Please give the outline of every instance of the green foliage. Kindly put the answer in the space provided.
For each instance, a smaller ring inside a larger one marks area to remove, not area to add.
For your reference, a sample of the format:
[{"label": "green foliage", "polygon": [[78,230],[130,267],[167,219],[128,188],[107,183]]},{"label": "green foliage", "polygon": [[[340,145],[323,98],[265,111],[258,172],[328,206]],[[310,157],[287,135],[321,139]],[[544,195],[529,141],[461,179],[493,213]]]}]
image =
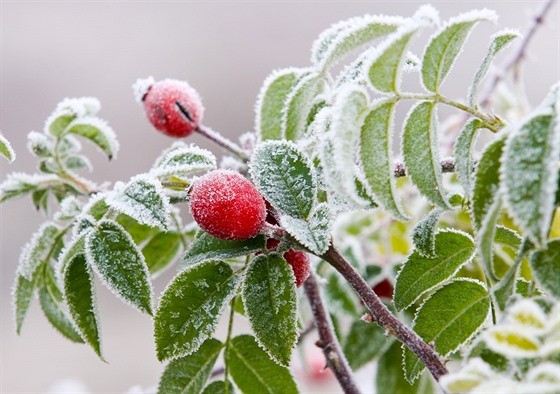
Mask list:
[{"label": "green foliage", "polygon": [[472,177],[474,165],[473,153],[477,135],[480,128],[484,127],[484,124],[479,119],[473,118],[464,125],[455,143],[454,151],[456,172],[460,182],[466,195],[470,197],[472,190]]},{"label": "green foliage", "polygon": [[84,341],[76,331],[76,330],[59,303],[55,299],[49,290],[45,286],[39,290],[39,299],[41,307],[45,315],[54,328],[60,332],[65,337],[74,342],[83,343]]},{"label": "green foliage", "polygon": [[544,250],[539,250],[532,254],[530,261],[533,272],[537,281],[544,290],[552,296],[560,299],[560,284],[558,280],[558,273],[560,270],[560,239],[555,239],[548,242]]},{"label": "green foliage", "polygon": [[21,334],[22,325],[27,312],[33,298],[37,275],[34,275],[30,281],[23,276],[18,274],[16,277],[16,281],[14,289],[14,307],[16,326],[16,331],[18,335]]},{"label": "green foliage", "polygon": [[16,156],[14,151],[9,141],[0,133],[0,155],[4,156],[9,162],[13,162],[15,160]]},{"label": "green foliage", "polygon": [[329,245],[329,240],[332,224],[332,215],[328,203],[320,203],[313,208],[307,221],[286,215],[281,216],[281,223],[287,232],[303,245],[316,254],[320,255],[326,251]]},{"label": "green foliage", "polygon": [[[350,330],[343,343],[343,351],[353,371],[356,371],[383,353],[392,342],[385,334],[384,330],[374,323],[368,323],[358,320],[352,323]],[[399,362],[400,365],[400,357]]]}]

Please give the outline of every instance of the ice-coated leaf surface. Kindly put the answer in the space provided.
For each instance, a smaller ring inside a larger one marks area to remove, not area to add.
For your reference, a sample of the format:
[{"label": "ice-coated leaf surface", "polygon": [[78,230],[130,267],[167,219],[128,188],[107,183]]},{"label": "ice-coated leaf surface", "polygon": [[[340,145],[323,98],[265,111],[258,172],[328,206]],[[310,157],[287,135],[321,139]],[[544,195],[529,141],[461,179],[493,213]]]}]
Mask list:
[{"label": "ice-coated leaf surface", "polygon": [[131,217],[140,223],[153,227],[158,227],[164,230],[167,230],[170,206],[168,197],[165,195],[161,184],[149,176],[143,175],[134,176],[126,185],[117,184],[113,192],[108,194],[106,198],[106,203],[114,209]]},{"label": "ice-coated leaf surface", "polygon": [[328,203],[319,203],[312,211],[307,221],[286,215],[282,215],[280,220],[284,229],[301,243],[315,253],[320,254],[324,253],[328,248],[330,240],[330,235],[333,223],[333,217]]},{"label": "ice-coated leaf surface", "polygon": [[237,241],[225,240],[211,236],[207,233],[201,231],[194,240],[185,255],[179,267],[183,268],[209,260],[229,259],[235,257],[247,255],[263,249],[266,243],[264,235],[259,235],[253,238]]},{"label": "ice-coated leaf surface", "polygon": [[13,149],[9,141],[0,133],[0,155],[4,156],[10,163],[14,161],[16,157],[15,151]]},{"label": "ice-coated leaf surface", "polygon": [[148,241],[142,248],[142,253],[145,259],[149,272],[153,275],[163,270],[176,260],[181,250],[182,243],[180,234],[173,231],[165,233],[163,232],[157,234]]},{"label": "ice-coated leaf surface", "polygon": [[465,233],[448,230],[444,230],[437,233],[435,237],[435,257],[431,258],[423,257],[418,251],[414,251],[403,265],[397,277],[394,295],[394,301],[395,307],[399,310],[406,309],[416,301],[421,295],[434,288],[453,276],[457,271],[473,257],[475,250],[475,246],[472,238]]},{"label": "ice-coated leaf surface", "polygon": [[31,175],[23,173],[16,172],[8,174],[4,181],[0,185],[0,203],[4,202],[10,199],[38,190],[45,189],[50,186],[59,185],[61,183],[57,176],[52,174],[37,174]]},{"label": "ice-coated leaf surface", "polygon": [[166,367],[159,381],[158,390],[158,394],[199,394],[205,385],[209,377],[213,367],[223,346],[221,342],[212,338],[205,341],[200,347],[198,351],[190,355],[172,360]]},{"label": "ice-coated leaf surface", "polygon": [[[207,386],[205,388],[203,392],[202,390],[202,394],[223,394],[225,393],[230,394],[234,394],[235,390],[233,385],[229,380],[226,384],[223,380],[218,380],[211,383]],[[227,383],[227,387],[226,386]]]},{"label": "ice-coated leaf surface", "polygon": [[436,103],[425,101],[419,103],[410,111],[406,120],[402,138],[402,148],[405,164],[410,178],[420,191],[424,195],[434,204],[443,208],[449,208],[449,204],[445,195],[445,191],[443,188],[439,149],[437,136],[438,130],[438,125],[435,104]]},{"label": "ice-coated leaf surface", "polygon": [[153,311],[153,290],[149,278],[148,268],[141,252],[135,244],[130,236],[118,223],[103,219],[96,228],[87,235],[85,241],[85,246],[88,263],[92,265],[106,286],[120,298],[135,307],[142,312],[152,315]]},{"label": "ice-coated leaf surface", "polygon": [[225,306],[234,295],[240,280],[229,265],[220,261],[210,261],[189,267],[178,274],[167,287],[162,295],[154,320],[154,333],[156,344],[157,357],[161,361],[189,355],[197,351],[205,340],[211,337],[218,321]]},{"label": "ice-coated leaf surface", "polygon": [[339,314],[344,313],[352,317],[359,315],[358,304],[358,300],[353,290],[347,282],[341,278],[337,272],[333,272],[328,275],[324,287],[327,309],[333,314]]},{"label": "ice-coated leaf surface", "polygon": [[52,222],[46,222],[34,233],[29,243],[22,252],[18,269],[19,274],[23,275],[27,280],[31,280],[32,276],[39,265],[48,257],[53,246],[60,231],[57,225]]},{"label": "ice-coated leaf surface", "polygon": [[455,143],[454,149],[455,163],[455,169],[466,196],[470,196],[472,191],[472,182],[474,163],[473,156],[473,152],[476,140],[478,130],[483,127],[483,123],[479,119],[473,118],[464,125]]},{"label": "ice-coated leaf surface", "polygon": [[101,105],[98,99],[93,97],[79,97],[77,98],[66,98],[57,104],[57,106],[45,123],[45,131],[55,136],[61,135],[66,129],[73,119],[94,116],[99,112]]},{"label": "ice-coated leaf surface", "polygon": [[71,259],[78,254],[85,253],[85,242],[86,232],[74,238],[67,244],[58,257],[58,266],[57,268],[58,272],[63,272]]},{"label": "ice-coated leaf surface", "polygon": [[146,241],[160,232],[159,228],[149,226],[145,224],[140,223],[131,217],[127,215],[123,214],[119,214],[116,219],[116,222],[120,224],[132,238],[134,242],[138,245],[142,244]]},{"label": "ice-coated leaf surface", "polygon": [[505,29],[494,34],[491,38],[491,43],[487,53],[475,75],[472,83],[469,89],[467,103],[471,107],[475,107],[479,90],[481,83],[487,74],[494,59],[498,53],[509,46],[512,41],[520,36],[519,32],[509,29]]},{"label": "ice-coated leaf surface", "polygon": [[364,173],[367,186],[375,196],[376,200],[381,206],[392,214],[398,220],[406,220],[409,218],[403,212],[400,202],[396,194],[396,186],[394,176],[392,148],[392,137],[394,130],[394,111],[396,103],[393,101],[384,101],[375,105],[373,109],[367,115],[361,130],[359,149],[360,160]]},{"label": "ice-coated leaf surface", "polygon": [[201,171],[208,171],[216,168],[216,158],[210,151],[194,146],[188,146],[184,147],[178,147],[167,152],[158,162],[156,166],[152,169],[151,174],[163,178],[174,176],[185,177]]},{"label": "ice-coated leaf surface", "polygon": [[259,135],[261,141],[272,139],[277,140],[282,139],[282,120],[284,105],[289,94],[295,86],[299,78],[305,70],[294,68],[286,68],[274,72],[265,79],[258,98],[256,106],[256,129]]},{"label": "ice-coated leaf surface", "polygon": [[21,334],[21,331],[24,320],[34,295],[37,278],[37,274],[30,280],[26,279],[24,276],[17,274],[13,292],[13,303],[17,335]]},{"label": "ice-coated leaf surface", "polygon": [[83,117],[72,121],[67,127],[66,133],[69,133],[79,135],[91,141],[92,142],[111,159],[115,157],[119,149],[119,144],[115,133],[107,123],[99,118],[95,117]]},{"label": "ice-coated leaf surface", "polygon": [[554,208],[556,191],[558,187],[558,168],[551,163],[557,163],[560,155],[560,124],[557,113],[549,111],[533,114],[511,134],[505,148],[502,171],[502,181],[505,187],[505,200],[514,219],[537,246],[545,246]]},{"label": "ice-coated leaf surface", "polygon": [[540,345],[539,341],[534,333],[529,332],[513,325],[502,325],[492,327],[484,333],[484,338],[487,344],[490,349],[509,358],[515,359],[522,358],[534,358],[538,357],[538,352]]},{"label": "ice-coated leaf surface", "polygon": [[[482,284],[476,281],[467,279],[458,279],[441,288],[425,301],[416,313],[413,325],[414,331],[427,343],[434,342],[436,350],[441,356],[445,357],[454,351],[471,338],[484,323],[490,311],[490,298],[486,289]],[[410,382],[415,380],[424,368],[421,360],[407,348],[404,352],[403,360],[406,378]]]},{"label": "ice-coated leaf surface", "polygon": [[485,9],[483,10],[474,10],[451,19],[432,37],[424,53],[421,72],[423,83],[426,89],[432,92],[437,92],[450,70],[457,57],[462,50],[464,44],[473,26],[480,21],[489,21],[494,22],[497,18],[496,14],[492,11]]},{"label": "ice-coated leaf surface", "polygon": [[48,320],[57,331],[70,340],[74,342],[83,343],[84,341],[76,331],[76,330],[60,304],[55,300],[53,296],[46,287],[42,287],[39,291],[39,299],[41,307]]},{"label": "ice-coated leaf surface", "polygon": [[93,166],[90,161],[86,156],[82,155],[71,155],[64,159],[63,164],[65,168],[72,170],[77,170],[86,169],[91,172],[93,170]]},{"label": "ice-coated leaf surface", "polygon": [[250,394],[273,394],[277,393],[290,394],[296,394],[299,392],[293,376],[288,368],[276,364],[258,345],[253,337],[249,335],[241,335],[232,339],[231,343],[225,356],[229,366],[229,371],[236,385],[243,393]]},{"label": "ice-coated leaf surface", "polygon": [[548,242],[545,249],[536,251],[530,258],[530,262],[533,273],[540,286],[549,294],[560,300],[560,239],[555,239]]},{"label": "ice-coated leaf surface", "polygon": [[374,323],[367,323],[361,320],[357,320],[352,323],[350,330],[343,343],[343,351],[353,371],[356,371],[381,354],[387,348],[387,344],[391,342],[385,334],[385,332],[381,327]]},{"label": "ice-coated leaf surface", "polygon": [[445,211],[439,207],[435,207],[420,221],[413,227],[412,238],[416,250],[422,257],[431,258],[436,258],[435,241],[438,221],[439,222],[440,215]]},{"label": "ice-coated leaf surface", "polygon": [[381,15],[366,15],[362,17],[352,18],[336,23],[322,33],[314,43],[312,49],[311,61],[319,69],[324,70],[333,65],[340,58],[350,52],[354,49],[370,41],[394,32],[407,21],[403,18],[395,17],[389,17]]},{"label": "ice-coated leaf surface", "polygon": [[297,313],[297,297],[293,272],[291,267],[280,255],[274,254],[256,256],[248,266],[243,284],[242,293],[245,311],[257,340],[260,346],[278,363],[285,366],[289,366],[293,349],[298,338]]},{"label": "ice-coated leaf surface", "polygon": [[516,231],[503,226],[498,225],[496,228],[495,239],[494,237],[494,242],[508,246],[516,251],[521,245],[522,239],[520,235]]},{"label": "ice-coated leaf surface", "polygon": [[77,330],[85,342],[90,345],[99,357],[103,359],[101,351],[101,335],[96,303],[93,276],[91,269],[88,265],[84,254],[76,254],[69,262],[63,274],[64,278],[64,296],[69,309],[70,316]]},{"label": "ice-coated leaf surface", "polygon": [[313,167],[310,161],[293,143],[284,141],[267,141],[258,145],[251,160],[251,173],[253,181],[265,199],[282,213],[301,219],[307,219],[316,198],[317,188]]}]

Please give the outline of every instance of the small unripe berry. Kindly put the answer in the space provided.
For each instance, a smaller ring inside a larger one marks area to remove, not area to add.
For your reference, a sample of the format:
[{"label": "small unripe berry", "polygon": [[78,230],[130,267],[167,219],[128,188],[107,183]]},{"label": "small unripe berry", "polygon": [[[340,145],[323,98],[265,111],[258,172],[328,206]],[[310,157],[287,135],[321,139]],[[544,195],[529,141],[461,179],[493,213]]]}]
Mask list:
[{"label": "small unripe berry", "polygon": [[190,190],[189,203],[190,209],[194,219],[203,230],[215,237],[228,240],[241,240],[253,237],[259,233],[266,217],[266,210],[264,200],[254,185],[240,174],[230,170],[217,170],[208,173],[194,181]]},{"label": "small unripe berry", "polygon": [[186,82],[177,80],[169,79],[164,80],[154,83],[153,79],[147,79],[142,81],[138,81],[135,87],[137,97],[143,104],[147,116],[151,124],[158,130],[169,136],[177,138],[187,137],[195,131],[199,126],[203,116],[204,109],[200,98],[197,92]]},{"label": "small unripe berry", "polygon": [[296,251],[290,248],[283,256],[291,267],[294,273],[296,280],[296,286],[300,287],[310,275],[310,258],[305,252],[301,251]]}]

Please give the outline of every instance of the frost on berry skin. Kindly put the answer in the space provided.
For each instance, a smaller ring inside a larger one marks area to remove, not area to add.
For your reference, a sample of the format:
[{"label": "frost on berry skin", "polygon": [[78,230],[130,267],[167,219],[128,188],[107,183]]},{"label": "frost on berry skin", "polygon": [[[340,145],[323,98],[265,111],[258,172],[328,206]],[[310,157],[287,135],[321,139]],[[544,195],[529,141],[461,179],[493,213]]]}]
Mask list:
[{"label": "frost on berry skin", "polygon": [[172,79],[167,79],[153,83],[153,79],[138,80],[134,87],[136,97],[143,102],[144,108],[149,121],[156,129],[169,136],[177,138],[186,137],[193,133],[198,127],[203,117],[204,108],[200,97],[196,91],[186,82]]},{"label": "frost on berry skin", "polygon": [[256,236],[259,232],[266,217],[266,209],[264,200],[254,185],[240,174],[229,170],[218,170],[207,173],[193,182],[189,197],[189,204],[191,212],[195,220],[203,230],[215,237],[228,240],[242,240]]},{"label": "frost on berry skin", "polygon": [[292,268],[295,278],[296,286],[299,288],[309,276],[310,274],[310,259],[306,252],[301,251],[297,251],[290,249],[282,255],[288,263]]}]

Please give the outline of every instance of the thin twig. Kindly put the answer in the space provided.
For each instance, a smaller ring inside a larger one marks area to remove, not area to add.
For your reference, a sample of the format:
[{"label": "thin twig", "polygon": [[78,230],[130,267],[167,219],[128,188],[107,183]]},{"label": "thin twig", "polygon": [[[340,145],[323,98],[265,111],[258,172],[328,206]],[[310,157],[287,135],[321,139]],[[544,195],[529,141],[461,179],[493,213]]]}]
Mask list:
[{"label": "thin twig", "polygon": [[246,151],[233,142],[226,138],[224,136],[208,127],[201,125],[200,124],[195,131],[237,156],[240,159],[245,162],[249,161],[249,157]]},{"label": "thin twig", "polygon": [[320,290],[313,272],[304,283],[304,289],[312,310],[315,322],[320,338],[317,344],[322,349],[326,359],[327,365],[334,373],[340,385],[345,393],[360,393],[353,376],[352,372],[335,335],[330,317],[326,310],[320,294]]}]

